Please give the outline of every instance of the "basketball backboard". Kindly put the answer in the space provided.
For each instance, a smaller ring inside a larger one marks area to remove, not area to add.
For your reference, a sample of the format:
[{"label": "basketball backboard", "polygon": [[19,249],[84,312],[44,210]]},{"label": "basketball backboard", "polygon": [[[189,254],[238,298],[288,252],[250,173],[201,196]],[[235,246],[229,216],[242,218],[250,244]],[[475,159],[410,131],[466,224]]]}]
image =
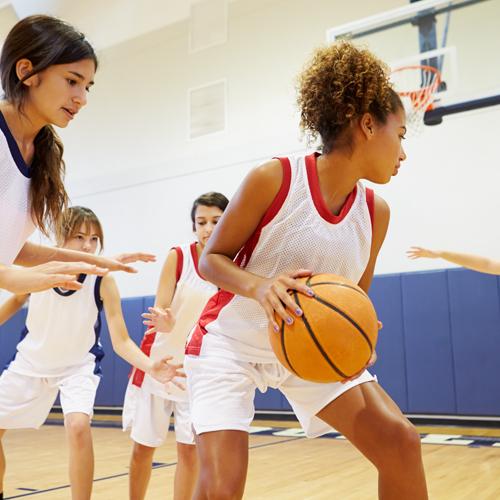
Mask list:
[{"label": "basketball backboard", "polygon": [[[424,117],[424,122],[428,125],[439,124],[446,115],[500,104],[500,54],[497,48],[500,43],[500,0],[412,0],[405,4],[403,0],[400,7],[330,28],[327,32],[327,41],[332,42],[340,38],[352,39],[357,43],[367,46],[394,69],[404,66],[424,65],[433,67],[440,71],[441,82]],[[418,88],[425,86],[425,80],[417,70],[412,83],[395,81],[396,90],[411,90],[407,88],[398,88],[398,85],[412,85]]]}]

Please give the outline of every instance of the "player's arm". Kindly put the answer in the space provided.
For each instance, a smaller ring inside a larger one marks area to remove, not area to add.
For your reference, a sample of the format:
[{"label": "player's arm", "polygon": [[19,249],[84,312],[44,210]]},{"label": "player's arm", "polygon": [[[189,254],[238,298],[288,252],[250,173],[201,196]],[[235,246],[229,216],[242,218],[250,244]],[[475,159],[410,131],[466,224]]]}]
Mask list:
[{"label": "player's arm", "polygon": [[25,303],[29,297],[29,294],[25,294],[21,295],[13,295],[2,304],[0,306],[0,325],[4,324],[20,310]]},{"label": "player's arm", "polygon": [[376,195],[374,196],[374,220],[371,247],[369,261],[364,273],[358,284],[367,294],[373,278],[377,258],[381,247],[385,239],[390,219],[390,210],[388,205],[383,199]]},{"label": "player's arm", "polygon": [[[380,196],[375,195],[374,200],[374,218],[370,256],[368,264],[363,275],[358,284],[367,294],[373,278],[377,258],[381,247],[385,239],[390,219],[390,210],[388,205]],[[365,368],[368,368],[374,365],[377,359],[377,355],[374,350],[373,353]],[[354,376],[344,380],[343,383],[356,379],[364,370],[364,369]],[[378,320],[379,329],[382,329],[382,323]]]},{"label": "player's arm", "polygon": [[425,258],[440,258],[469,269],[480,272],[489,274],[500,275],[500,261],[484,257],[471,254],[460,253],[438,250],[431,250],[420,247],[411,247],[407,254],[410,259]]},{"label": "player's arm", "polygon": [[48,262],[48,263],[28,268],[17,268],[0,264],[0,289],[4,289],[14,294],[23,294],[46,290],[58,286],[73,290],[78,290],[83,286],[75,278],[80,274],[95,274],[102,275],[106,273],[107,269],[99,268],[93,265],[82,262]]},{"label": "player's arm", "polygon": [[153,333],[154,331],[163,332],[170,332],[175,324],[175,319],[169,309],[176,289],[176,275],[178,258],[176,250],[172,249],[169,253],[162,268],[157,291],[154,307],[148,307],[149,312],[142,314],[144,324],[149,327],[145,334]]},{"label": "player's arm", "polygon": [[279,191],[283,178],[283,170],[279,160],[273,160],[251,171],[244,181],[224,212],[205,248],[200,263],[200,272],[210,281],[222,289],[257,300],[263,307],[271,324],[278,330],[274,317],[274,310],[286,321],[293,320],[283,306],[283,304],[300,316],[301,311],[296,311],[297,306],[287,293],[287,289],[295,289],[303,293],[312,294],[312,290],[296,281],[295,278],[312,274],[307,270],[300,270],[269,279],[255,275],[237,266],[233,261],[237,254],[254,232]]},{"label": "player's arm", "polygon": [[15,264],[27,267],[36,266],[54,261],[59,262],[76,262],[85,263],[112,271],[117,271],[136,272],[135,269],[127,264],[133,262],[140,261],[149,262],[155,260],[155,256],[150,254],[142,253],[121,254],[115,258],[109,258],[84,252],[56,247],[50,247],[43,245],[39,245],[28,241],[24,245],[15,260]]},{"label": "player's arm", "polygon": [[104,309],[114,351],[127,362],[164,383],[171,381],[175,376],[183,376],[182,372],[178,372],[182,365],[171,365],[167,363],[173,357],[169,356],[160,361],[154,362],[139,349],[129,336],[128,331],[123,316],[119,292],[115,281],[112,276],[108,275],[102,279],[100,290],[100,294],[104,305]]}]

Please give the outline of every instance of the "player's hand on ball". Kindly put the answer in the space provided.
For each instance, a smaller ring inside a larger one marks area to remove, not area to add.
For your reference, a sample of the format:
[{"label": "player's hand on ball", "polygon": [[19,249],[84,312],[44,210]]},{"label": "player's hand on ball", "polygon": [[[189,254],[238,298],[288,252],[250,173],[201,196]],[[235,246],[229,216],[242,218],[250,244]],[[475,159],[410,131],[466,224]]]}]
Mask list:
[{"label": "player's hand on ball", "polygon": [[407,257],[413,260],[420,258],[439,258],[440,256],[438,251],[435,251],[420,247],[417,247],[413,246],[405,253],[407,253]]},{"label": "player's hand on ball", "polygon": [[285,273],[275,278],[263,279],[256,289],[254,298],[259,302],[264,309],[270,325],[275,332],[279,331],[279,327],[275,319],[274,312],[288,324],[292,324],[294,320],[289,311],[292,311],[295,316],[301,316],[302,312],[288,292],[288,290],[295,290],[300,293],[310,296],[314,295],[313,291],[303,283],[298,281],[297,278],[306,277],[312,274],[311,270],[301,269],[294,272]]},{"label": "player's hand on ball", "polygon": [[[354,380],[360,376],[364,371],[372,366],[376,363],[378,357],[376,351],[373,351],[373,352],[366,366],[356,374],[353,376],[348,378],[341,381],[341,383],[346,383],[350,381]],[[378,327],[380,331],[383,327],[383,323],[380,321],[378,321]]]},{"label": "player's hand on ball", "polygon": [[185,389],[185,386],[181,383],[173,379],[177,377],[181,377],[185,378],[186,376],[182,370],[183,364],[171,364],[170,361],[174,358],[171,356],[167,356],[160,360],[153,363],[151,368],[148,373],[151,376],[163,384],[171,383],[180,388],[181,389]]},{"label": "player's hand on ball", "polygon": [[149,313],[144,313],[141,315],[144,319],[143,324],[149,327],[146,333],[147,335],[156,331],[162,332],[164,333],[171,332],[175,324],[175,318],[170,308],[165,309],[157,307],[149,307],[148,309]]}]

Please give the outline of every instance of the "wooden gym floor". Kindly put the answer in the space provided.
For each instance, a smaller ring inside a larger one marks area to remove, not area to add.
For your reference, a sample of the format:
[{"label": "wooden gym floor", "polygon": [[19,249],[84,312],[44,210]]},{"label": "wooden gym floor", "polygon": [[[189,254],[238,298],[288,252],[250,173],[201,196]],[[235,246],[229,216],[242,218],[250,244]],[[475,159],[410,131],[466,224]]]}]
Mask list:
[{"label": "wooden gym floor", "polygon": [[[296,422],[268,421],[255,421],[255,430],[250,439],[250,464],[245,499],[280,500],[330,499],[351,500],[376,500],[377,482],[375,470],[350,444],[337,435],[310,440],[303,437]],[[423,452],[429,487],[430,498],[440,500],[496,500],[500,498],[500,429],[479,429],[452,427],[419,427],[423,440]],[[63,427],[59,425],[46,425],[38,431],[28,430],[8,431],[3,439],[7,460],[5,499],[21,498],[37,500],[65,500],[71,498],[67,477],[67,454]],[[96,464],[93,498],[100,500],[128,500],[128,464],[131,446],[128,436],[116,427],[93,427]],[[172,498],[172,487],[176,457],[172,432],[166,445],[157,450],[147,500],[163,500]]]}]

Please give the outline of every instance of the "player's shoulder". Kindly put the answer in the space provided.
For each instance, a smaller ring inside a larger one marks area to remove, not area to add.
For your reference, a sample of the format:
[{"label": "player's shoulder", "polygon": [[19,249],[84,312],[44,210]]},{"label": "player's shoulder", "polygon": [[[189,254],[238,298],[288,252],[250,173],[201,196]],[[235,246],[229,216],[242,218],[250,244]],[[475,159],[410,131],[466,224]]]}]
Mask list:
[{"label": "player's shoulder", "polygon": [[390,209],[389,204],[385,201],[386,200],[377,194],[374,194],[374,206],[376,211],[379,215],[389,217],[390,213]]},{"label": "player's shoulder", "polygon": [[105,291],[110,289],[111,287],[115,287],[116,285],[116,281],[114,277],[111,273],[107,274],[101,278],[100,289],[101,291]]},{"label": "player's shoulder", "polygon": [[279,159],[273,158],[253,168],[250,173],[251,177],[262,181],[263,182],[269,182],[275,180],[280,180],[282,176],[282,165]]},{"label": "player's shoulder", "polygon": [[262,195],[266,193],[273,193],[278,191],[283,181],[283,168],[279,159],[272,159],[253,168],[249,173],[245,181],[245,186],[254,193],[258,193]]}]

